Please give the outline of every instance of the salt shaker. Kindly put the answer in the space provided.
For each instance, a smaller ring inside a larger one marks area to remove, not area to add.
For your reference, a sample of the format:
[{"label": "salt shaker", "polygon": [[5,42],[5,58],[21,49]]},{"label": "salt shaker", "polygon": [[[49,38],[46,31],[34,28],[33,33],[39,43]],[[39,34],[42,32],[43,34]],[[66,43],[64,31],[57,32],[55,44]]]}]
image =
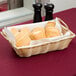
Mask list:
[{"label": "salt shaker", "polygon": [[35,3],[34,5],[33,3],[34,13],[34,17],[33,21],[34,23],[39,22],[43,21],[42,20],[41,13],[42,4],[40,3]]},{"label": "salt shaker", "polygon": [[45,16],[45,21],[50,20],[54,19],[53,18],[53,14],[54,4],[50,3],[51,4],[48,3],[44,5],[46,15]]}]

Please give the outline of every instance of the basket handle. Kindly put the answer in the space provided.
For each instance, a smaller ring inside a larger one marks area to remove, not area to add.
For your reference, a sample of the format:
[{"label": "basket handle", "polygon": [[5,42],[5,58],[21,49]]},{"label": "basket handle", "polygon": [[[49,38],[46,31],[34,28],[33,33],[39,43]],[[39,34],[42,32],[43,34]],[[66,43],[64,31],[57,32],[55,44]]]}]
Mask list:
[{"label": "basket handle", "polygon": [[65,27],[68,29],[69,29],[68,25],[62,20],[59,18],[58,19],[64,26]]},{"label": "basket handle", "polygon": [[7,36],[5,36],[3,32],[0,32],[0,33],[5,39],[9,40]]}]

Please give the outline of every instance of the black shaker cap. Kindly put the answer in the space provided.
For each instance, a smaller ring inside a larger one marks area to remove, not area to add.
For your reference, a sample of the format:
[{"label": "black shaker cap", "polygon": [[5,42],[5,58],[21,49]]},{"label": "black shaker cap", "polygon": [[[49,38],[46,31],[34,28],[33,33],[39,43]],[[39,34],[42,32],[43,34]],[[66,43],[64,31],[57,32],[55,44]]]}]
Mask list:
[{"label": "black shaker cap", "polygon": [[42,3],[36,3],[32,5],[34,6],[33,7],[36,9],[41,9],[42,5]]},{"label": "black shaker cap", "polygon": [[45,9],[49,10],[53,10],[54,8],[54,4],[50,3],[46,3],[44,6]]}]

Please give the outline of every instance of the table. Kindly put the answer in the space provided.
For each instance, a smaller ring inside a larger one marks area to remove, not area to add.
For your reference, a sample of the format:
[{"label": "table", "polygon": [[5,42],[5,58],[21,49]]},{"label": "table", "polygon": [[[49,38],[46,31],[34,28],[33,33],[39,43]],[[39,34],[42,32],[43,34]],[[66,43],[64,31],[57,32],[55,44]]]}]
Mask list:
[{"label": "table", "polygon": [[[14,51],[11,47],[9,43],[0,35],[0,76],[76,76],[76,38],[74,38],[72,42],[70,44],[68,48],[61,51],[51,52],[46,54],[34,56],[27,58],[22,58],[18,57]],[[67,10],[54,14],[54,17],[59,17],[65,21],[68,25],[71,30],[75,33],[76,33],[76,8],[72,8],[72,9]],[[26,23],[30,23],[33,21],[27,21],[29,22],[24,22]]]}]

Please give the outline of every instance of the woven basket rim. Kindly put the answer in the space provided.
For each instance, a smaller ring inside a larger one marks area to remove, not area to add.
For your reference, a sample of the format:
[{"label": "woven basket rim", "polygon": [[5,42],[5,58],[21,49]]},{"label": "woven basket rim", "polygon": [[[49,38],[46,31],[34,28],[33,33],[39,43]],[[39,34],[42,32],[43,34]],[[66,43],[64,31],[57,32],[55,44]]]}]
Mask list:
[{"label": "woven basket rim", "polygon": [[70,31],[71,35],[63,39],[55,40],[57,41],[48,42],[44,43],[31,46],[28,46],[18,47],[11,42],[6,36],[5,38],[5,33],[2,31],[1,33],[3,37],[9,41],[12,46],[13,47],[17,49],[21,49],[30,48],[36,47],[44,45],[51,43],[57,42],[60,41],[71,38],[74,38],[76,35],[70,30],[66,27],[62,25],[61,25],[64,30]]}]

